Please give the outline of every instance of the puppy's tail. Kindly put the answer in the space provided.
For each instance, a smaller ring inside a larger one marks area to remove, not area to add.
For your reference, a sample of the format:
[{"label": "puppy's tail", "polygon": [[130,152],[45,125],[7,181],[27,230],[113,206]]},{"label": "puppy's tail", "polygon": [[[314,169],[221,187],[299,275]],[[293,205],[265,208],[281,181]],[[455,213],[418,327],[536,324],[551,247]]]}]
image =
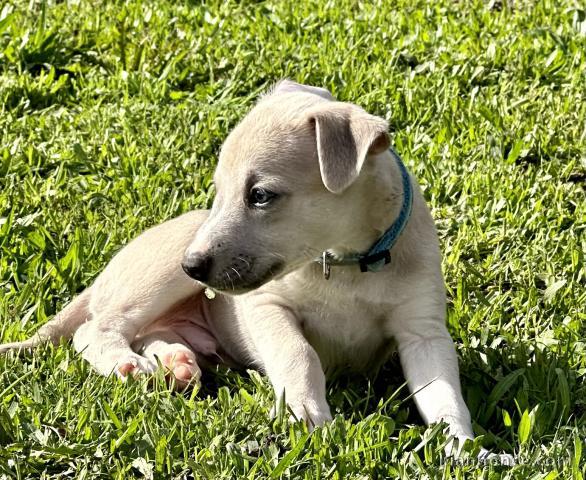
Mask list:
[{"label": "puppy's tail", "polygon": [[0,344],[0,355],[11,350],[16,350],[22,353],[26,350],[34,348],[44,343],[49,341],[56,345],[63,339],[70,338],[80,325],[88,319],[89,315],[89,310],[90,288],[87,288],[72,301],[51,320],[44,325],[32,336],[24,341],[4,344]]}]

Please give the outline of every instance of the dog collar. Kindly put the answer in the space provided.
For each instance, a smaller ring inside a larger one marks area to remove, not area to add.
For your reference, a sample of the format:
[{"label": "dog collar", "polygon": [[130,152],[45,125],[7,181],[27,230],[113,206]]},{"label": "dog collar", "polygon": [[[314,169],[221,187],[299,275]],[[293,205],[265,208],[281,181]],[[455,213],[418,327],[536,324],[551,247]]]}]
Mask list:
[{"label": "dog collar", "polygon": [[391,262],[391,256],[390,251],[397,241],[406,226],[411,214],[413,199],[413,192],[410,177],[408,172],[398,153],[392,148],[388,149],[395,159],[401,173],[403,192],[403,199],[400,212],[397,218],[385,232],[373,245],[366,254],[350,254],[339,257],[326,250],[322,254],[322,256],[315,261],[323,266],[323,272],[325,280],[329,279],[331,266],[342,266],[359,265],[361,272],[378,272],[387,264]]}]

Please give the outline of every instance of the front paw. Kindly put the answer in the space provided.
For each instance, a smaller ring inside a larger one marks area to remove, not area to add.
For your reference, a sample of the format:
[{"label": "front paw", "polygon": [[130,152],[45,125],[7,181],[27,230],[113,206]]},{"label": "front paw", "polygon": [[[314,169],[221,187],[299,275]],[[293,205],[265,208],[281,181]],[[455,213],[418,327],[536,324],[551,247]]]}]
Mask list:
[{"label": "front paw", "polygon": [[[320,402],[310,399],[298,399],[296,400],[289,400],[286,402],[287,414],[291,422],[304,421],[308,427],[309,431],[313,431],[317,427],[321,426],[333,419],[327,401]],[[283,408],[284,403],[281,399],[273,408],[271,414],[274,417],[279,409]]]},{"label": "front paw", "polygon": [[[514,456],[509,454],[500,454],[491,452],[485,448],[481,448],[476,458],[476,459],[480,464],[500,466],[514,466],[516,463]],[[452,457],[456,462],[461,461],[468,461],[464,452],[464,444],[468,441],[472,441],[472,437],[467,436],[457,438],[452,439],[447,445],[445,450],[448,457]]]}]

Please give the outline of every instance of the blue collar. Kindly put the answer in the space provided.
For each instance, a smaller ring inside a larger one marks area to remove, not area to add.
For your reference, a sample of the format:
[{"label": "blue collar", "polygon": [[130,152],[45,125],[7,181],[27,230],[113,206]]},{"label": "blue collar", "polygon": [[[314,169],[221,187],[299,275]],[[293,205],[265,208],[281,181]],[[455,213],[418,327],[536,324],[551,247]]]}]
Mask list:
[{"label": "blue collar", "polygon": [[351,254],[340,257],[336,257],[330,251],[324,251],[321,257],[315,260],[323,266],[324,278],[327,279],[330,277],[330,266],[336,266],[359,265],[361,272],[378,272],[387,264],[391,261],[390,251],[397,241],[407,224],[411,214],[413,199],[413,192],[409,174],[398,153],[391,147],[389,151],[396,161],[401,173],[403,192],[403,200],[400,212],[397,218],[385,232],[374,244],[366,254]]}]

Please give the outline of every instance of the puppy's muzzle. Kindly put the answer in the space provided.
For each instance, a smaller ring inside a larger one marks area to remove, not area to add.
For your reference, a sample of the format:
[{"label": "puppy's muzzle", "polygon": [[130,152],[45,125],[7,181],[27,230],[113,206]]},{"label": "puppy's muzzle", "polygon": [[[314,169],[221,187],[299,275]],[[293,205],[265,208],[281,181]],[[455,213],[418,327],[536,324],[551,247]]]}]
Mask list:
[{"label": "puppy's muzzle", "polygon": [[213,259],[211,255],[205,253],[201,253],[191,253],[184,258],[181,265],[187,275],[196,280],[204,283],[208,281],[210,273],[212,267]]}]

